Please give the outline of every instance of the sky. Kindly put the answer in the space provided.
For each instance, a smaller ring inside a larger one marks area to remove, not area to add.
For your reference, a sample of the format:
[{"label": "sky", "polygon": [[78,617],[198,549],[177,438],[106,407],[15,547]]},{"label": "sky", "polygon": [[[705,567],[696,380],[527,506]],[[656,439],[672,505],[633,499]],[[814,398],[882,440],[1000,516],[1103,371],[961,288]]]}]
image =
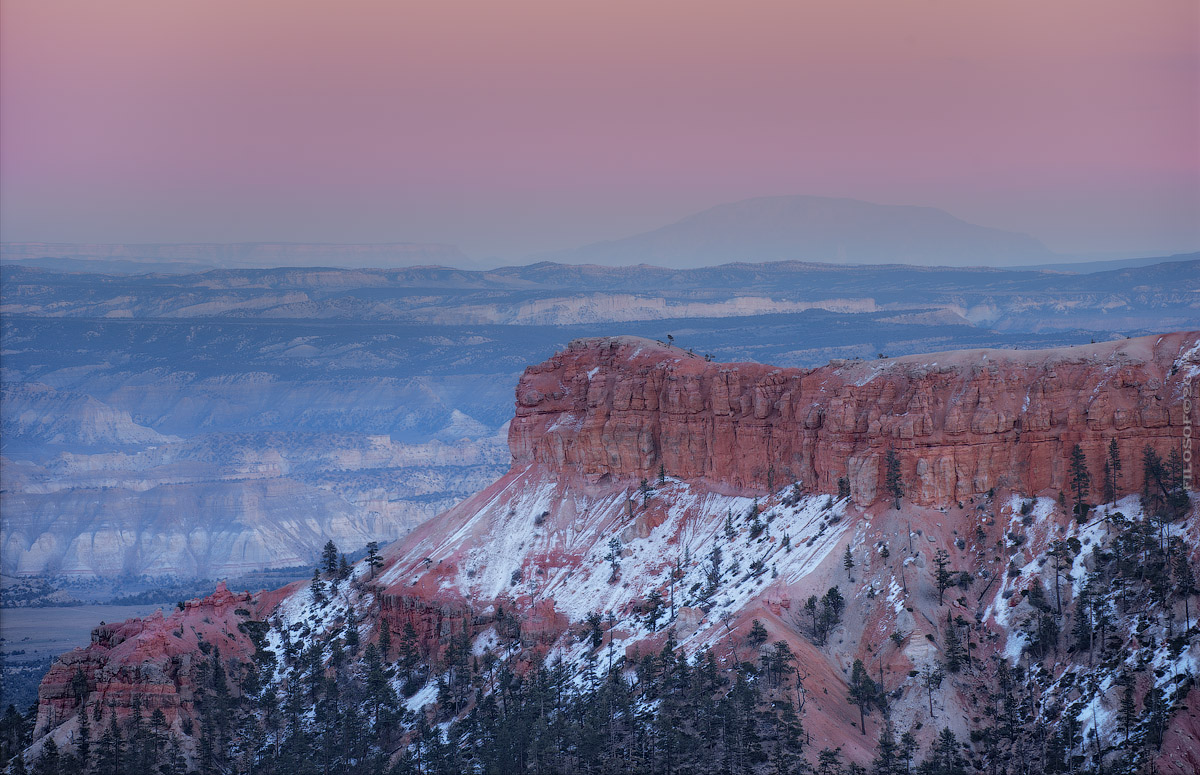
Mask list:
[{"label": "sky", "polygon": [[713,205],[755,196],[808,194],[940,207],[971,222],[1029,233],[1063,253],[1166,252],[1200,249],[1200,4],[1192,0],[636,0],[338,0],[0,0],[0,230],[5,241],[130,242],[442,242],[477,256],[520,256],[635,234]]}]

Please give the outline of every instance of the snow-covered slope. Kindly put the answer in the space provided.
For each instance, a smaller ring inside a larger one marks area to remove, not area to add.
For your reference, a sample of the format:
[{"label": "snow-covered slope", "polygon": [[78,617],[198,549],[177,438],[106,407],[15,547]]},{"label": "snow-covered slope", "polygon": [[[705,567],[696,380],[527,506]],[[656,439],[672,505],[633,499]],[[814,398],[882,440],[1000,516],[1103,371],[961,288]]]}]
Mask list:
[{"label": "snow-covered slope", "polygon": [[[1196,396],[1189,379],[1197,336],[1178,334],[1063,353],[961,353],[799,372],[745,364],[712,364],[657,343],[624,338],[576,343],[564,354],[525,372],[509,437],[515,463],[504,477],[340,577],[328,573],[279,591],[192,606],[104,638],[55,665],[42,688],[38,732],[69,746],[82,711],[119,719],[135,696],[161,709],[190,752],[199,741],[183,731],[221,696],[175,658],[192,643],[171,633],[219,628],[223,652],[241,656],[224,670],[243,677],[241,719],[267,742],[255,755],[269,759],[285,740],[325,730],[319,698],[370,706],[385,681],[404,706],[390,722],[369,722],[397,760],[423,752],[430,725],[470,756],[472,715],[497,688],[497,669],[519,678],[553,664],[581,691],[594,684],[601,663],[632,692],[645,690],[663,654],[707,659],[726,684],[756,686],[768,708],[793,707],[803,725],[810,760],[824,747],[862,765],[871,761],[886,718],[924,751],[944,729],[961,741],[964,760],[981,769],[1020,758],[1035,741],[1086,767],[1157,764],[1159,772],[1193,772],[1200,750],[1191,722],[1200,654],[1194,595],[1178,563],[1197,560],[1200,525],[1177,455],[1188,419],[1171,402]],[[1093,475],[1084,498],[1098,500],[1114,456],[1125,466],[1114,487],[1123,497],[1074,518],[1070,459],[1076,449]],[[312,696],[315,707],[288,730],[255,727],[254,714],[299,687]],[[791,654],[794,671],[769,667],[774,653]],[[659,698],[641,694],[639,713],[656,714]],[[81,698],[70,686],[78,669],[89,687]],[[1052,737],[1068,719],[1070,735]]]}]

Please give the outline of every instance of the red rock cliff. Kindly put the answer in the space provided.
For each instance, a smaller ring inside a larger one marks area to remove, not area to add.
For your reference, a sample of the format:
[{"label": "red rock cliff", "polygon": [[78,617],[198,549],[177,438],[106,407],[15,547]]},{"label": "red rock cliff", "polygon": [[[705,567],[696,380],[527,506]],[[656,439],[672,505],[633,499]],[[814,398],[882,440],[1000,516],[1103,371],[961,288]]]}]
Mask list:
[{"label": "red rock cliff", "polygon": [[196,667],[207,658],[208,648],[218,648],[229,664],[247,661],[254,651],[252,640],[236,626],[260,614],[260,602],[250,595],[231,593],[222,581],[211,596],[186,603],[183,609],[117,624],[102,625],[93,631],[91,645],[62,655],[52,666],[40,685],[35,740],[52,731],[65,720],[73,719],[69,730],[61,730],[62,735],[74,732],[79,711],[94,713],[93,727],[102,728],[112,713],[121,718],[128,716],[136,698],[147,715],[161,709],[173,730],[179,732],[181,720],[195,714]]},{"label": "red rock cliff", "polygon": [[[1069,451],[1078,442],[1087,455],[1098,491],[1104,450],[1115,438],[1125,461],[1137,461],[1148,443],[1164,454],[1184,439],[1186,397],[1196,404],[1200,333],[1190,332],[1045,351],[980,350],[844,363],[809,370],[713,363],[675,348],[635,337],[578,340],[543,364],[528,368],[520,381],[509,441],[515,465],[536,461],[592,479],[651,477],[663,466],[669,474],[734,490],[760,492],[799,480],[809,490],[836,492],[838,477],[846,476],[857,503],[871,504],[883,490],[886,450],[898,451],[909,501],[920,504],[946,503],[1002,485],[1030,493],[1065,489]],[[1121,489],[1131,491],[1141,488],[1141,466],[1126,464]]]}]

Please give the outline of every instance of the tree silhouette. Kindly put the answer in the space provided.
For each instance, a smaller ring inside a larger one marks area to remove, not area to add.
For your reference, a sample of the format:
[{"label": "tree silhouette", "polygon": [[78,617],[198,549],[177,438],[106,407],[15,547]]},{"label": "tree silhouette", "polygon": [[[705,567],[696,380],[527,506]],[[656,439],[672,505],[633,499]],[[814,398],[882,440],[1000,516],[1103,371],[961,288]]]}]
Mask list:
[{"label": "tree silhouette", "polygon": [[383,560],[378,551],[380,545],[375,541],[367,543],[367,562],[370,572],[370,578],[374,579],[376,574],[377,570],[383,566]]},{"label": "tree silhouette", "polygon": [[1120,492],[1122,463],[1116,439],[1112,438],[1105,458],[1104,473],[1104,498],[1106,503],[1115,502]]},{"label": "tree silhouette", "polygon": [[899,457],[894,449],[889,448],[885,456],[886,472],[885,480],[887,489],[893,499],[895,509],[899,510],[901,499],[904,493],[904,488],[901,473],[901,465]]},{"label": "tree silhouette", "polygon": [[1091,475],[1088,469],[1086,457],[1080,445],[1076,443],[1072,449],[1069,470],[1069,481],[1074,497],[1074,511],[1078,519],[1083,519],[1086,515],[1086,507],[1085,500],[1091,485]]},{"label": "tree silhouette", "polygon": [[338,549],[332,540],[329,540],[324,547],[321,556],[321,563],[323,570],[326,574],[332,575],[336,573],[338,565]]},{"label": "tree silhouette", "polygon": [[878,701],[878,687],[870,677],[861,659],[856,659],[853,665],[848,690],[848,701],[860,709],[860,733],[865,735],[865,717],[869,711],[871,705]]},{"label": "tree silhouette", "polygon": [[945,549],[939,548],[935,553],[934,562],[937,567],[935,573],[935,581],[939,594],[939,606],[944,604],[944,591],[954,584],[954,574],[948,570],[949,554]]}]

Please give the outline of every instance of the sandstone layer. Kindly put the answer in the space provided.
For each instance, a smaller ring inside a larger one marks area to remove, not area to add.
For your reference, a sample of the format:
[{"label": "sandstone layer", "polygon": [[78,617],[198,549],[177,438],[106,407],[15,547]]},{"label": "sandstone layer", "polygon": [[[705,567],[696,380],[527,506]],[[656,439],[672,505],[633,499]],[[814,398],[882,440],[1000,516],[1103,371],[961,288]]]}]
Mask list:
[{"label": "sandstone layer", "polygon": [[[1169,446],[1179,444],[1188,425],[1184,401],[1196,403],[1200,388],[1192,378],[1200,369],[1195,334],[1176,334],[1046,351],[965,351],[873,361],[853,361],[810,370],[776,368],[758,364],[721,364],[654,342],[630,337],[574,341],[566,351],[526,371],[517,388],[517,409],[508,435],[515,466],[534,461],[591,479],[654,477],[660,472],[737,491],[763,494],[795,481],[811,492],[838,492],[838,478],[847,477],[855,503],[868,506],[884,495],[887,450],[897,452],[908,501],[924,505],[952,502],[1002,486],[1034,494],[1068,489],[1067,464],[1072,447],[1079,443],[1094,471],[1100,471],[1110,440],[1116,440],[1123,460],[1138,461],[1146,444],[1166,455]],[[1122,485],[1132,492],[1141,488],[1141,467],[1127,464]],[[1100,476],[1093,476],[1093,498],[1099,495]]]}]

